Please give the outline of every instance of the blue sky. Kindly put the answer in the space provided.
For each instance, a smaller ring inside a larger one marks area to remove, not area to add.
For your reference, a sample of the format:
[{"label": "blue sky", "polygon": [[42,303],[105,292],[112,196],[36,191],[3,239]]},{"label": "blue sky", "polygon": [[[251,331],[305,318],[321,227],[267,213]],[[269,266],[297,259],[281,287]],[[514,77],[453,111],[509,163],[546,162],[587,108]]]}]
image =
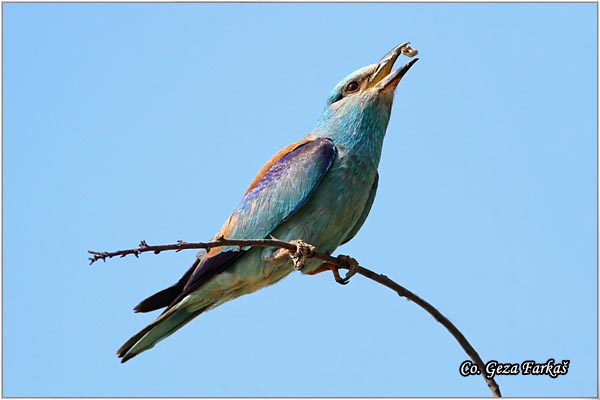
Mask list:
[{"label": "blue sky", "polygon": [[480,377],[461,378],[458,367],[467,357],[451,336],[423,310],[360,276],[343,288],[326,273],[312,278],[295,273],[276,285],[226,304],[200,317],[150,351],[122,366],[114,354],[119,346],[156,316],[132,314],[132,308],[140,299],[175,282],[191,263],[195,252],[124,258],[88,267],[86,251],[134,247],[142,238],[151,244],[208,239],[219,229],[260,167],[274,152],[306,135],[313,128],[331,88],[349,72],[376,61],[397,43],[411,41],[421,57],[399,86],[380,164],[380,188],[369,218],[357,238],[337,251],[354,256],[365,266],[389,276],[434,304],[461,329],[484,359],[514,363],[570,359],[570,370],[566,376],[503,376],[496,378],[506,396],[597,396],[597,33],[597,4],[4,4],[3,12],[3,396],[488,396],[489,391]]}]

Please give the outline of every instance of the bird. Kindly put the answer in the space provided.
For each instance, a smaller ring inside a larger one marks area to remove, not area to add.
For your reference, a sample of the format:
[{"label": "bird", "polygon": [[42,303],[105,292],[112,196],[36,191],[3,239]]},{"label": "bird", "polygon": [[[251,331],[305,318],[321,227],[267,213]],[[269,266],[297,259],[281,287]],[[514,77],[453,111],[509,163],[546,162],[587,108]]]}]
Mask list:
[{"label": "bird", "polygon": [[[417,51],[404,42],[386,53],[378,62],[356,70],[341,80],[328,95],[325,108],[315,127],[307,136],[277,152],[260,170],[229,217],[214,238],[240,239],[275,238],[296,243],[299,253],[307,253],[316,248],[322,253],[331,254],[340,246],[353,238],[365,222],[374,201],[379,179],[378,169],[396,88],[408,70],[415,64]],[[300,266],[291,262],[288,250],[273,248],[222,246],[198,255],[191,266],[177,283],[141,301],[134,309],[135,312],[148,312],[166,308],[154,321],[132,337],[118,349],[117,354],[122,363],[151,348],[199,315],[237,297],[249,294],[279,281],[296,269],[310,275],[333,269],[337,282],[344,284],[348,279],[340,279],[335,267],[313,258],[305,258]],[[393,72],[394,63],[403,54],[413,59]],[[345,257],[356,268],[356,260]],[[303,254],[293,254],[296,259]]]}]

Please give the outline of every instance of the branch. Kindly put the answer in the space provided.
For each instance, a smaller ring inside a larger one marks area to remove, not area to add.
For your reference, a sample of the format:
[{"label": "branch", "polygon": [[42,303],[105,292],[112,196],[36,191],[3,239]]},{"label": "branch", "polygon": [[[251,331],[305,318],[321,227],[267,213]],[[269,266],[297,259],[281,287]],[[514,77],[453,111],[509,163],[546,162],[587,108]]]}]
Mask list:
[{"label": "branch", "polygon": [[501,397],[500,388],[493,378],[488,378],[485,373],[485,365],[477,352],[471,345],[457,327],[432,305],[414,293],[393,281],[384,275],[376,273],[363,267],[359,267],[358,273],[395,291],[400,296],[414,302],[426,311],[432,316],[450,332],[469,356],[482,372],[482,376],[492,393],[492,397]]},{"label": "branch", "polygon": [[[93,256],[89,258],[90,265],[100,260],[106,261],[107,258],[120,257],[131,255],[138,257],[140,253],[151,252],[158,254],[163,251],[179,251],[187,249],[205,249],[209,251],[213,248],[227,246],[248,247],[276,247],[288,250],[292,255],[300,250],[296,244],[275,239],[248,239],[238,240],[221,238],[210,242],[198,242],[192,243],[179,240],[176,244],[160,245],[148,245],[145,241],[141,242],[137,248],[107,252],[87,251]],[[414,302],[426,311],[448,330],[482,372],[482,376],[491,391],[493,397],[501,397],[500,389],[493,378],[488,378],[485,373],[485,365],[479,355],[458,328],[433,306],[409,290],[398,284],[384,275],[376,273],[359,265],[357,273],[393,290],[400,296]],[[321,260],[335,267],[350,270],[351,267],[346,259],[333,257],[327,254],[314,251],[306,256]]]},{"label": "branch", "polygon": [[[205,249],[208,251],[213,248],[226,246],[245,247],[276,247],[288,250],[293,253],[298,250],[295,244],[277,239],[227,239],[221,236],[219,239],[209,242],[186,242],[178,240],[176,244],[160,245],[148,245],[145,241],[141,241],[137,248],[123,250],[119,250],[112,252],[102,252],[91,250],[87,252],[93,256],[89,258],[91,265],[100,260],[106,261],[107,258],[119,257],[122,258],[128,255],[134,255],[138,257],[140,253],[151,252],[158,254],[163,251],[174,251],[178,252],[187,249]],[[309,256],[334,265],[340,268],[348,269],[348,265],[337,258],[324,253],[314,252]]]}]

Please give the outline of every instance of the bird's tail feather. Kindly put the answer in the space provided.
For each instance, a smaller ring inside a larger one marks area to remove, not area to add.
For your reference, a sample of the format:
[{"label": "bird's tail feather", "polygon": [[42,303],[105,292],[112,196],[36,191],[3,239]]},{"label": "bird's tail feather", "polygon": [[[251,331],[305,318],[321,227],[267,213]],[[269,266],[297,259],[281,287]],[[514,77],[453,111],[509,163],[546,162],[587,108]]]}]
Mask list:
[{"label": "bird's tail feather", "polygon": [[175,299],[180,296],[183,291],[186,284],[190,277],[196,269],[203,257],[197,257],[192,265],[177,283],[167,288],[156,293],[140,302],[134,309],[135,312],[147,312],[152,311],[172,305]]},{"label": "bird's tail feather", "polygon": [[117,352],[117,354],[123,363],[141,353],[153,347],[155,344],[169,336],[182,327],[198,315],[205,311],[209,307],[206,307],[199,310],[191,312],[185,309],[173,309],[169,310],[163,314],[153,322],[128,340]]},{"label": "bird's tail feather", "polygon": [[134,309],[135,313],[141,312],[143,313],[153,311],[162,308],[167,307],[182,293],[184,285],[180,285],[179,283],[158,292],[140,302]]}]

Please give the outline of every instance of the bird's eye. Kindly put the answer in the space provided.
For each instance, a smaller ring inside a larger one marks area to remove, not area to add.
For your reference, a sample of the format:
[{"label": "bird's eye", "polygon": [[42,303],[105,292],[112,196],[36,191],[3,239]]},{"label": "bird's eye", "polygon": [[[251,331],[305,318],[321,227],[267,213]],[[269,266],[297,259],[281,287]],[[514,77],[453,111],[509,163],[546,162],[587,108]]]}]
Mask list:
[{"label": "bird's eye", "polygon": [[345,91],[348,93],[352,93],[358,91],[360,87],[360,83],[357,81],[350,81],[346,86]]}]

